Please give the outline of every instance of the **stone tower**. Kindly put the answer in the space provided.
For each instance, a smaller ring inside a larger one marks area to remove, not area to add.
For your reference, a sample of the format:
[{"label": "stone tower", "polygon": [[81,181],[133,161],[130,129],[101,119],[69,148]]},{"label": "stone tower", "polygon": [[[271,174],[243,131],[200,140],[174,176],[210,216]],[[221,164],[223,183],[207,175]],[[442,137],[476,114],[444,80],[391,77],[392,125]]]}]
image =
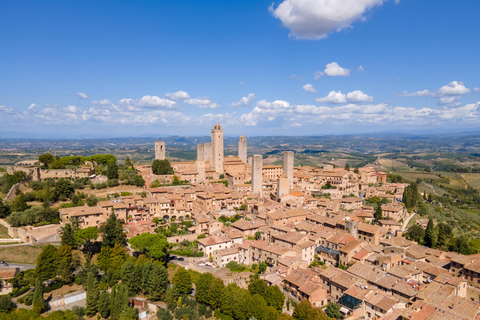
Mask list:
[{"label": "stone tower", "polygon": [[277,196],[276,200],[279,201],[280,197],[281,197],[290,193],[289,192],[290,187],[288,178],[286,176],[282,174],[278,179],[277,182]]},{"label": "stone tower", "polygon": [[211,131],[211,139],[212,161],[211,165],[217,173],[224,174],[224,149],[223,130],[218,122],[217,126],[216,124]]},{"label": "stone tower", "polygon": [[155,141],[155,159],[160,160],[165,160],[165,142],[161,141],[157,141],[156,143]]},{"label": "stone tower", "polygon": [[262,155],[254,155],[253,157],[252,172],[251,187],[252,185],[252,193],[257,194],[258,192],[261,196],[262,194],[262,176],[263,162]]},{"label": "stone tower", "polygon": [[247,144],[246,137],[242,135],[239,140],[238,149],[238,156],[242,162],[247,163]]},{"label": "stone tower", "polygon": [[203,183],[206,177],[205,168],[205,161],[203,160],[196,160],[195,162],[195,166],[196,170],[198,173],[198,183]]},{"label": "stone tower", "polygon": [[204,145],[202,144],[197,144],[197,160],[205,160],[204,157]]},{"label": "stone tower", "polygon": [[294,168],[294,153],[291,151],[285,151],[284,154],[284,164],[283,168],[284,174],[288,179],[290,184],[290,186],[292,186],[294,182],[294,174],[293,176]]},{"label": "stone tower", "polygon": [[211,167],[212,165],[213,167],[212,152],[211,143],[205,143],[203,146],[204,152],[204,156],[203,160],[205,161],[209,161]]},{"label": "stone tower", "polygon": [[358,238],[358,221],[351,220],[347,220],[346,222],[345,220],[345,226],[348,232],[353,235],[357,240]]}]

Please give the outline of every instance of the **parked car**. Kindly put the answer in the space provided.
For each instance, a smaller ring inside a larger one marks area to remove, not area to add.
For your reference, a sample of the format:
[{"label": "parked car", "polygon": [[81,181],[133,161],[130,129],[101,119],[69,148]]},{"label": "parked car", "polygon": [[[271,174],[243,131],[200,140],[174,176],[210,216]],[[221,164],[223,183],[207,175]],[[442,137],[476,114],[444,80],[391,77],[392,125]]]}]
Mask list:
[{"label": "parked car", "polygon": [[182,257],[178,257],[177,260],[180,261],[184,261],[184,258]]}]

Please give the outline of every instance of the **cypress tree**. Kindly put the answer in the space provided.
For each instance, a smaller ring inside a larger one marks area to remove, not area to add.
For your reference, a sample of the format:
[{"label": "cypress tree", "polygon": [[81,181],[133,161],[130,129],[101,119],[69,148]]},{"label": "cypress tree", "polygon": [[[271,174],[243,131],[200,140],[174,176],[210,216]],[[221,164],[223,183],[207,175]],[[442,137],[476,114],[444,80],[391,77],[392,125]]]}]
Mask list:
[{"label": "cypress tree", "polygon": [[89,272],[87,283],[87,287],[86,310],[86,314],[90,317],[94,316],[97,312],[98,311],[99,297],[98,282],[96,276],[93,272]]},{"label": "cypress tree", "polygon": [[43,297],[43,288],[42,283],[38,277],[35,284],[34,295],[32,301],[33,307],[33,311],[40,313],[44,311],[46,307],[46,303]]},{"label": "cypress tree", "polygon": [[164,266],[159,264],[155,264],[151,270],[149,280],[147,285],[147,289],[149,293],[148,298],[154,301],[160,300],[164,297],[168,283],[168,271]]},{"label": "cypress tree", "polygon": [[37,276],[42,282],[55,277],[57,273],[56,274],[57,268],[57,250],[54,246],[49,244],[44,248],[38,257],[36,267]]},{"label": "cypress tree", "polygon": [[425,233],[424,242],[425,245],[431,248],[435,248],[437,243],[437,236],[434,228],[434,224],[432,219],[429,219]]},{"label": "cypress tree", "polygon": [[74,229],[73,229],[71,224],[69,223],[67,223],[62,229],[63,233],[61,237],[61,245],[68,245],[72,247],[72,248],[75,247],[74,233]]},{"label": "cypress tree", "polygon": [[176,304],[180,295],[180,293],[176,287],[175,285],[170,287],[166,290],[166,292],[164,302],[166,303],[169,310],[171,310],[175,309]]},{"label": "cypress tree", "polygon": [[382,208],[380,202],[379,204],[378,202],[377,207],[375,211],[375,219],[378,220],[382,220],[383,218],[383,213]]},{"label": "cypress tree", "polygon": [[104,291],[100,294],[99,298],[99,302],[98,309],[99,313],[102,317],[106,319],[107,318],[110,316],[110,296],[108,292]]},{"label": "cypress tree", "polygon": [[208,302],[210,306],[214,309],[216,309],[220,307],[223,300],[224,285],[222,280],[218,278],[216,278],[212,281],[208,297]]}]

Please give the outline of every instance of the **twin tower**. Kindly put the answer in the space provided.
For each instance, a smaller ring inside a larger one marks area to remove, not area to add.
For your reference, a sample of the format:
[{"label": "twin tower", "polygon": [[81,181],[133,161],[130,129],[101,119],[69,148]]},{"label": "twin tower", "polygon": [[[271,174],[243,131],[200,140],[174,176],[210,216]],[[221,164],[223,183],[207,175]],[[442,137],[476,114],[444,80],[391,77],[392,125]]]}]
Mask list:
[{"label": "twin tower", "polygon": [[[219,123],[215,125],[211,131],[211,143],[199,144],[197,146],[197,160],[209,161],[212,168],[218,173],[223,174],[224,172],[224,148],[223,129]],[[241,136],[239,143],[239,157],[243,162],[247,163],[247,144],[245,136]]]}]

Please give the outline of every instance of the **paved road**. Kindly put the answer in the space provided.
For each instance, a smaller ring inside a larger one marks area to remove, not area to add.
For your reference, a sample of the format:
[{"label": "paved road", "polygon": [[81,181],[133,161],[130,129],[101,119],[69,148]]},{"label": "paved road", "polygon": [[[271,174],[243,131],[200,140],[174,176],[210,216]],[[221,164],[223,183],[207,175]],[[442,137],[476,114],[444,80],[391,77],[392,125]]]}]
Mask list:
[{"label": "paved road", "polygon": [[8,266],[3,265],[5,264],[0,264],[0,269],[11,268],[19,268],[21,272],[22,271],[32,269],[33,269],[37,266],[29,264],[28,264],[8,263],[7,261],[8,265]]},{"label": "paved road", "polygon": [[404,223],[401,230],[403,231],[401,232],[404,232],[407,226],[410,221],[416,214],[415,212],[413,213],[409,216],[409,217]]}]

